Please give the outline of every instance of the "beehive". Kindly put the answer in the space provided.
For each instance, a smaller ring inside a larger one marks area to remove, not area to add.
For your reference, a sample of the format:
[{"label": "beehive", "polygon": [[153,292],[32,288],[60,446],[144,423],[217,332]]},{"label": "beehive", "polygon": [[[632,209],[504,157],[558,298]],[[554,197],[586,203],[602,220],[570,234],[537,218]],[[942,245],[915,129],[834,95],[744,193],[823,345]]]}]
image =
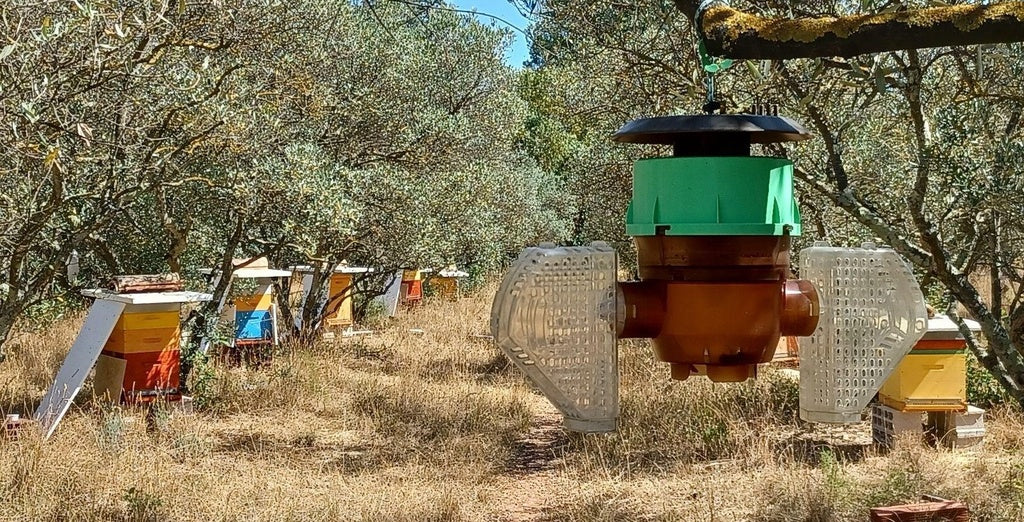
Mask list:
[{"label": "beehive", "polygon": [[404,270],[401,284],[400,295],[400,302],[407,305],[413,305],[421,302],[423,297],[422,288],[424,274],[431,271],[428,269],[416,269],[414,270]]},{"label": "beehive", "polygon": [[353,323],[353,305],[352,300],[354,279],[352,273],[333,273],[330,279],[329,286],[329,300],[327,306],[327,313],[325,317],[325,321],[328,326],[335,327],[350,327]]},{"label": "beehive", "polygon": [[[327,302],[324,317],[324,324],[329,327],[336,328],[349,328],[354,322],[353,308],[353,302],[355,275],[371,272],[372,269],[361,267],[352,267],[345,264],[339,264],[333,269],[328,284],[328,291]],[[301,308],[311,290],[314,269],[309,266],[292,266],[292,271],[302,274],[302,295],[296,319],[296,326],[300,326],[303,313]]]},{"label": "beehive", "polygon": [[429,278],[427,282],[433,294],[439,297],[451,300],[457,299],[460,295],[459,280],[469,276],[467,272],[458,270],[453,267],[448,268],[440,271],[435,275]]},{"label": "beehive", "polygon": [[176,303],[127,305],[105,343],[96,364],[94,387],[95,395],[112,400],[132,401],[137,400],[147,401],[159,397],[174,399],[179,398],[180,340],[180,304]]},{"label": "beehive", "polygon": [[929,320],[928,331],[901,362],[879,391],[879,399],[883,404],[901,411],[966,411],[966,341],[952,321],[942,315]]},{"label": "beehive", "polygon": [[[275,279],[290,277],[291,271],[270,269],[266,257],[247,259],[236,259],[232,261],[237,268],[232,273],[232,284],[229,288],[230,299],[225,302],[221,316],[222,320],[234,325],[234,335],[230,348],[259,345],[273,346],[277,344],[276,317],[276,307],[274,300]],[[202,269],[202,273],[213,274],[213,269]],[[244,279],[250,283],[243,285],[237,282]]]}]

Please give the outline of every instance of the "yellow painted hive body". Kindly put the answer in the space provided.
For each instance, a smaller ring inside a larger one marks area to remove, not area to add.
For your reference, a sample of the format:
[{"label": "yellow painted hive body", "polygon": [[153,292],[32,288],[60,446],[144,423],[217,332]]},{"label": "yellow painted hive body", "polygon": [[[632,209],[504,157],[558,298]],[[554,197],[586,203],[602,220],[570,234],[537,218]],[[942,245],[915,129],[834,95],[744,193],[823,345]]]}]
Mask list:
[{"label": "yellow painted hive body", "polygon": [[235,297],[233,300],[236,311],[270,310],[272,303],[272,285],[267,284],[259,286],[251,295]]},{"label": "yellow painted hive body", "polygon": [[435,295],[448,299],[454,299],[458,297],[459,293],[459,289],[458,278],[453,277],[433,276],[428,282],[431,289]]},{"label": "yellow painted hive body", "polygon": [[915,350],[906,356],[879,391],[879,399],[884,405],[903,411],[966,411],[966,354],[962,352],[951,353],[920,350]]},{"label": "yellow painted hive body", "polygon": [[347,327],[353,325],[352,292],[353,276],[350,274],[340,273],[336,273],[331,276],[329,286],[329,293],[330,299],[328,303],[328,312],[325,320],[327,325],[333,327]]},{"label": "yellow painted hive body", "polygon": [[94,381],[94,394],[114,401],[140,398],[144,400],[157,396],[177,397],[179,382],[180,354],[180,307],[178,303],[151,305],[129,305],[119,318],[105,344],[95,366]]}]

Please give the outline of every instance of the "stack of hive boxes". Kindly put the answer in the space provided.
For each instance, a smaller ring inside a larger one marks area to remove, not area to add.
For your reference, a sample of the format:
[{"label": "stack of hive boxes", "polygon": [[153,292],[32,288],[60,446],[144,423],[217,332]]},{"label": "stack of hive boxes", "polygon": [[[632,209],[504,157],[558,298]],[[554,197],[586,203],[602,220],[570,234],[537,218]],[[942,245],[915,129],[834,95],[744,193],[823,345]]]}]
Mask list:
[{"label": "stack of hive boxes", "polygon": [[416,269],[414,270],[404,270],[401,284],[400,295],[400,302],[407,305],[413,305],[421,302],[423,296],[422,289],[424,274],[431,272],[431,269]]},{"label": "stack of hive boxes", "polygon": [[903,360],[879,391],[879,399],[886,406],[905,412],[966,411],[966,341],[952,321],[945,317],[939,316],[929,320],[928,331]]},{"label": "stack of hive boxes", "polygon": [[[291,271],[270,269],[267,257],[232,260],[235,267],[231,274],[232,280],[228,289],[231,299],[221,306],[221,322],[234,325],[234,334],[230,348],[235,349],[234,356],[245,356],[237,350],[243,348],[249,349],[271,347],[277,344],[276,306],[274,301],[275,291],[275,280],[282,280],[291,276]],[[215,288],[219,281],[219,276],[214,277],[217,271],[206,267],[200,272],[211,276],[211,288]]]},{"label": "stack of hive boxes", "polygon": [[179,400],[180,336],[180,303],[160,303],[156,304],[132,304],[126,306],[105,344],[96,364],[96,377],[94,386],[96,395],[115,401],[148,401],[160,397],[172,400]]},{"label": "stack of hive boxes", "polygon": [[266,280],[259,279],[255,288],[249,295],[235,296],[233,300],[234,310],[235,340],[236,346],[249,345],[273,344],[275,331],[274,327],[273,292],[273,284]]},{"label": "stack of hive boxes", "polygon": [[[975,408],[969,414],[966,393],[966,341],[953,321],[943,315],[929,319],[928,331],[901,362],[879,391],[879,403],[873,411],[873,429],[876,441],[888,445],[897,432],[904,431],[920,432],[922,428],[921,418],[923,413],[929,414],[929,426],[942,433],[937,433],[938,437],[957,439],[956,426],[966,420],[960,417],[974,416],[979,409]],[[983,430],[981,434],[965,432],[960,445],[967,445],[983,435]],[[974,321],[967,321],[970,328],[975,331],[980,328]],[[967,424],[975,425],[973,420]]]}]

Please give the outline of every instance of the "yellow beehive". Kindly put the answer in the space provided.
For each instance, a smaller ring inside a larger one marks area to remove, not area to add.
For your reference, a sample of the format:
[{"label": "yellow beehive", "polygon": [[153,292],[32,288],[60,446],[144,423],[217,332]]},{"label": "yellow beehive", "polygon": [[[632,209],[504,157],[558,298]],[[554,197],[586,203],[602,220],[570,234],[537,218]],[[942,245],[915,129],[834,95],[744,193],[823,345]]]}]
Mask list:
[{"label": "yellow beehive", "polygon": [[883,404],[901,411],[966,411],[966,354],[961,351],[951,353],[933,350],[915,350],[906,356],[879,391],[879,398]]},{"label": "yellow beehive", "polygon": [[328,304],[328,312],[325,319],[327,325],[332,326],[347,327],[352,325],[353,321],[352,299],[351,297],[352,293],[353,275],[346,273],[336,273],[331,275],[329,286],[329,295],[331,298]]},{"label": "yellow beehive", "polygon": [[180,345],[180,326],[176,325],[170,328],[133,329],[113,330],[103,348],[104,351],[122,354],[128,354],[152,352],[159,352],[171,350],[178,350]]},{"label": "yellow beehive", "polygon": [[429,285],[434,294],[440,297],[448,299],[457,299],[459,292],[457,278],[451,277],[435,276],[429,280]]},{"label": "yellow beehive", "polygon": [[430,278],[427,282],[434,295],[451,300],[456,300],[460,295],[459,280],[468,276],[469,274],[454,267],[454,265],[447,268],[440,270],[437,274]]}]

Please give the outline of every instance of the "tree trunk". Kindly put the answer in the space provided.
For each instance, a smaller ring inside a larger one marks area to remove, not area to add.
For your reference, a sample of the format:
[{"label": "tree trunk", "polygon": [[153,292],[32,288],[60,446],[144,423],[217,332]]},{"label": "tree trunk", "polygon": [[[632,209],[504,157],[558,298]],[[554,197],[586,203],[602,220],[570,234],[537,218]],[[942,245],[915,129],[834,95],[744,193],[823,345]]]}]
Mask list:
[{"label": "tree trunk", "polygon": [[6,352],[4,348],[13,328],[15,322],[18,316],[21,312],[20,307],[1,306],[0,309],[0,364],[6,360]]}]

